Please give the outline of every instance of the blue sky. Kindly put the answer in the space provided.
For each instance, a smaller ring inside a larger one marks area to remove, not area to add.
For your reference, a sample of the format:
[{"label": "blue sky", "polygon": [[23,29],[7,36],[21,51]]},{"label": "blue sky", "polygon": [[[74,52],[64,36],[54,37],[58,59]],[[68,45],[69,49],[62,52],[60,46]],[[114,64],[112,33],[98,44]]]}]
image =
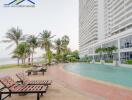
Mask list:
[{"label": "blue sky", "polygon": [[[78,8],[79,8],[78,4],[78,0],[32,0],[36,3],[36,7],[34,8],[12,8],[4,7],[3,4],[7,3],[12,0],[0,0],[0,39],[3,39],[4,36],[8,29],[9,29],[12,27],[17,27],[17,26],[22,29],[24,34],[37,34],[41,32],[45,29],[50,30],[52,31],[53,35],[56,35],[55,39],[64,35],[68,35],[70,37],[71,41],[69,47],[73,50],[78,49]],[[9,55],[14,48],[8,49],[10,50],[5,50],[5,47],[7,47],[7,44],[0,43],[0,57],[6,57],[11,55]],[[41,55],[41,53],[37,53],[36,55]],[[36,52],[38,51],[40,50],[36,50]]]}]

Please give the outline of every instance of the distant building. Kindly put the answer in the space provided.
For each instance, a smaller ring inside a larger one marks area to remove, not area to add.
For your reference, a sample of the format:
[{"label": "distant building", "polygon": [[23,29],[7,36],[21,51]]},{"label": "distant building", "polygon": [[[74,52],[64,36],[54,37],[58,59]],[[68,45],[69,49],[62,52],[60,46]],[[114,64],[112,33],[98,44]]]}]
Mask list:
[{"label": "distant building", "polygon": [[[106,47],[115,46],[119,49],[114,53],[114,58],[116,59],[122,64],[126,62],[126,60],[132,60],[132,0],[79,0],[79,37],[80,53],[80,57],[88,56],[89,57],[96,60],[99,59],[99,54],[97,54],[96,55],[95,50],[100,47]],[[107,55],[106,57],[105,55],[106,59],[108,59]]]}]

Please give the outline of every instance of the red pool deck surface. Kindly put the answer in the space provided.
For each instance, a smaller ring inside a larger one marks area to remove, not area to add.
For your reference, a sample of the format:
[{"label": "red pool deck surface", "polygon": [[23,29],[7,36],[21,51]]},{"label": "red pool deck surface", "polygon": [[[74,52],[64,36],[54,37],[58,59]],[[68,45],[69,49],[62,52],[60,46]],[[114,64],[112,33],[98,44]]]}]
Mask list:
[{"label": "red pool deck surface", "polygon": [[61,64],[59,64],[59,65],[51,67],[49,69],[48,73],[54,78],[58,80],[63,82],[69,86],[73,88],[75,88],[79,91],[81,91],[85,93],[92,94],[96,96],[99,96],[105,98],[107,100],[132,100],[132,90],[130,89],[125,88],[112,85],[105,84],[100,82],[97,82],[93,80],[85,78],[79,76],[66,71],[62,69],[63,65]]}]

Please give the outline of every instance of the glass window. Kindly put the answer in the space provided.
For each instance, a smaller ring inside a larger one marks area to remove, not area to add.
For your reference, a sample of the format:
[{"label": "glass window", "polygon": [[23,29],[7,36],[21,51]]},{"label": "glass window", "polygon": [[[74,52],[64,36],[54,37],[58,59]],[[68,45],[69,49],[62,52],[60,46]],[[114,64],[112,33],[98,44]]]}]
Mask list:
[{"label": "glass window", "polygon": [[121,49],[128,48],[132,48],[132,35],[121,39],[120,41],[120,45]]}]

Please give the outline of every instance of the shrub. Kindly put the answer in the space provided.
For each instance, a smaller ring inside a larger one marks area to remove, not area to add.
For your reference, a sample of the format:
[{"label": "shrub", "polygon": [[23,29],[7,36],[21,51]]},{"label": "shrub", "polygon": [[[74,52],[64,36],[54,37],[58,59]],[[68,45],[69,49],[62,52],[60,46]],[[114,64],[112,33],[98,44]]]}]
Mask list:
[{"label": "shrub", "polygon": [[69,56],[68,61],[73,62],[77,62],[79,60],[74,57],[70,57]]},{"label": "shrub", "polygon": [[128,64],[132,64],[132,60],[128,60],[124,63]]},{"label": "shrub", "polygon": [[104,61],[107,63],[113,63],[113,60],[107,60],[109,61]]}]

